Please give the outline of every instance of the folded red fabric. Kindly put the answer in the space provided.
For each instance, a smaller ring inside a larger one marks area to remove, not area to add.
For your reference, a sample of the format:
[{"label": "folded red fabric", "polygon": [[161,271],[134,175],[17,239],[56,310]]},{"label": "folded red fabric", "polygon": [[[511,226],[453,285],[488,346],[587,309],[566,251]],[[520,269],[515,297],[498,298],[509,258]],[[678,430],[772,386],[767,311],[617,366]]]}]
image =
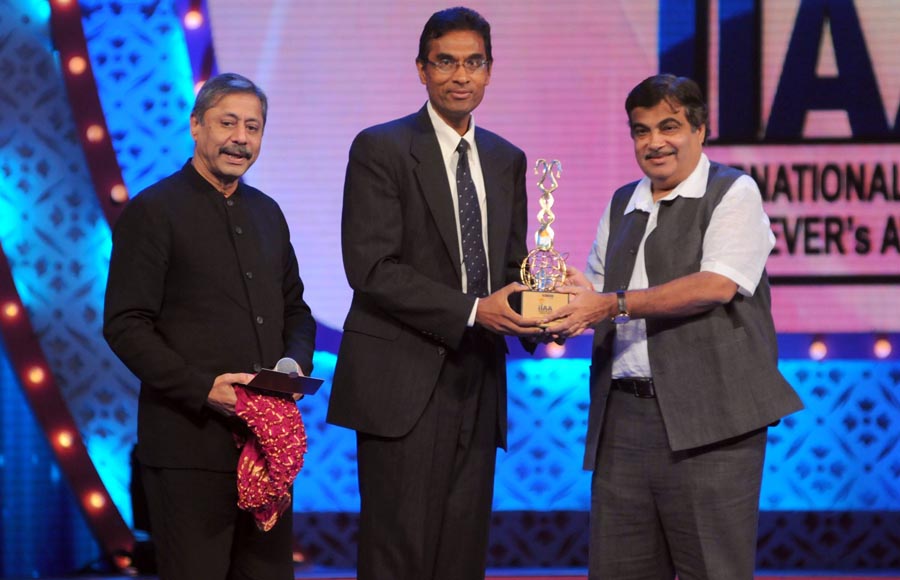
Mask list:
[{"label": "folded red fabric", "polygon": [[293,399],[267,395],[236,385],[237,402],[235,406],[236,413],[249,427],[251,435],[245,438],[236,437],[242,448],[237,470],[238,494],[238,507],[253,513],[258,528],[264,531],[270,530],[284,511],[291,506],[291,492],[294,480],[302,467],[307,446],[307,438],[301,415]]}]

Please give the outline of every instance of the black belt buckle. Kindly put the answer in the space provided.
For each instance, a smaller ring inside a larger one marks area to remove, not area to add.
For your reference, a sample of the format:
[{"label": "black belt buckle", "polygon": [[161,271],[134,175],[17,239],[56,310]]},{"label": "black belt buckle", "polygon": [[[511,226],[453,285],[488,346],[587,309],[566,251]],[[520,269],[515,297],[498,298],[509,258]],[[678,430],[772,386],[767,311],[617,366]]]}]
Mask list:
[{"label": "black belt buckle", "polygon": [[638,398],[655,398],[656,394],[652,378],[618,378],[612,380],[612,388],[631,394]]}]

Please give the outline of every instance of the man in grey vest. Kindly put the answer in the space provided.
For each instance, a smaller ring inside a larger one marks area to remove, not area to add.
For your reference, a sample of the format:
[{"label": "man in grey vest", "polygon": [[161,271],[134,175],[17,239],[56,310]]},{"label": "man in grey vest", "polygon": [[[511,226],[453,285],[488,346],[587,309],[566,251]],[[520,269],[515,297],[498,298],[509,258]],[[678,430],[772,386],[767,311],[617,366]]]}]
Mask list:
[{"label": "man in grey vest", "polygon": [[646,177],[617,190],[602,217],[585,274],[572,269],[571,302],[548,319],[547,334],[568,338],[594,327],[591,378],[591,400],[584,466],[594,470],[592,490],[590,580],[689,580],[751,580],[754,572],[759,498],[768,425],[802,408],[800,399],[778,370],[776,336],[770,309],[770,291],[764,265],[775,242],[758,187],[749,175],[710,161],[702,151],[708,131],[708,111],[698,85],[688,78],[657,74],[633,88],[625,101],[636,159]]}]

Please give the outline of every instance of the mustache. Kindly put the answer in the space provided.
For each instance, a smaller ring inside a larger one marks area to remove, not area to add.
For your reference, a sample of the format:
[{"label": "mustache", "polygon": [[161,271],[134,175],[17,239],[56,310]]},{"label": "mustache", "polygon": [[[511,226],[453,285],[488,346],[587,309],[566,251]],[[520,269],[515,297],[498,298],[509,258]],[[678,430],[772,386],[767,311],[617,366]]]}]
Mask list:
[{"label": "mustache", "polygon": [[244,157],[244,158],[249,160],[252,156],[252,154],[248,148],[243,146],[237,145],[233,145],[220,148],[220,154],[225,154]]},{"label": "mustache", "polygon": [[663,150],[650,151],[643,157],[646,159],[655,159],[671,155],[675,153],[675,149],[667,149]]}]

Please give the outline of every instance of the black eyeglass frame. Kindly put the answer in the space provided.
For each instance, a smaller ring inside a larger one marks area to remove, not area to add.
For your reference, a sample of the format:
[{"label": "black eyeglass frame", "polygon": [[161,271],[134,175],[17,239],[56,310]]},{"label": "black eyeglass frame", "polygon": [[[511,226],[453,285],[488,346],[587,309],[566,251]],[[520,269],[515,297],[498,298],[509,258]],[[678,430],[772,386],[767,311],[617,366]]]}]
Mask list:
[{"label": "black eyeglass frame", "polygon": [[437,62],[426,60],[424,62],[432,66],[438,71],[444,74],[450,74],[455,73],[461,65],[468,74],[475,74],[485,70],[491,65],[492,61],[485,58],[478,57],[466,59],[462,61],[447,59],[442,59]]}]

